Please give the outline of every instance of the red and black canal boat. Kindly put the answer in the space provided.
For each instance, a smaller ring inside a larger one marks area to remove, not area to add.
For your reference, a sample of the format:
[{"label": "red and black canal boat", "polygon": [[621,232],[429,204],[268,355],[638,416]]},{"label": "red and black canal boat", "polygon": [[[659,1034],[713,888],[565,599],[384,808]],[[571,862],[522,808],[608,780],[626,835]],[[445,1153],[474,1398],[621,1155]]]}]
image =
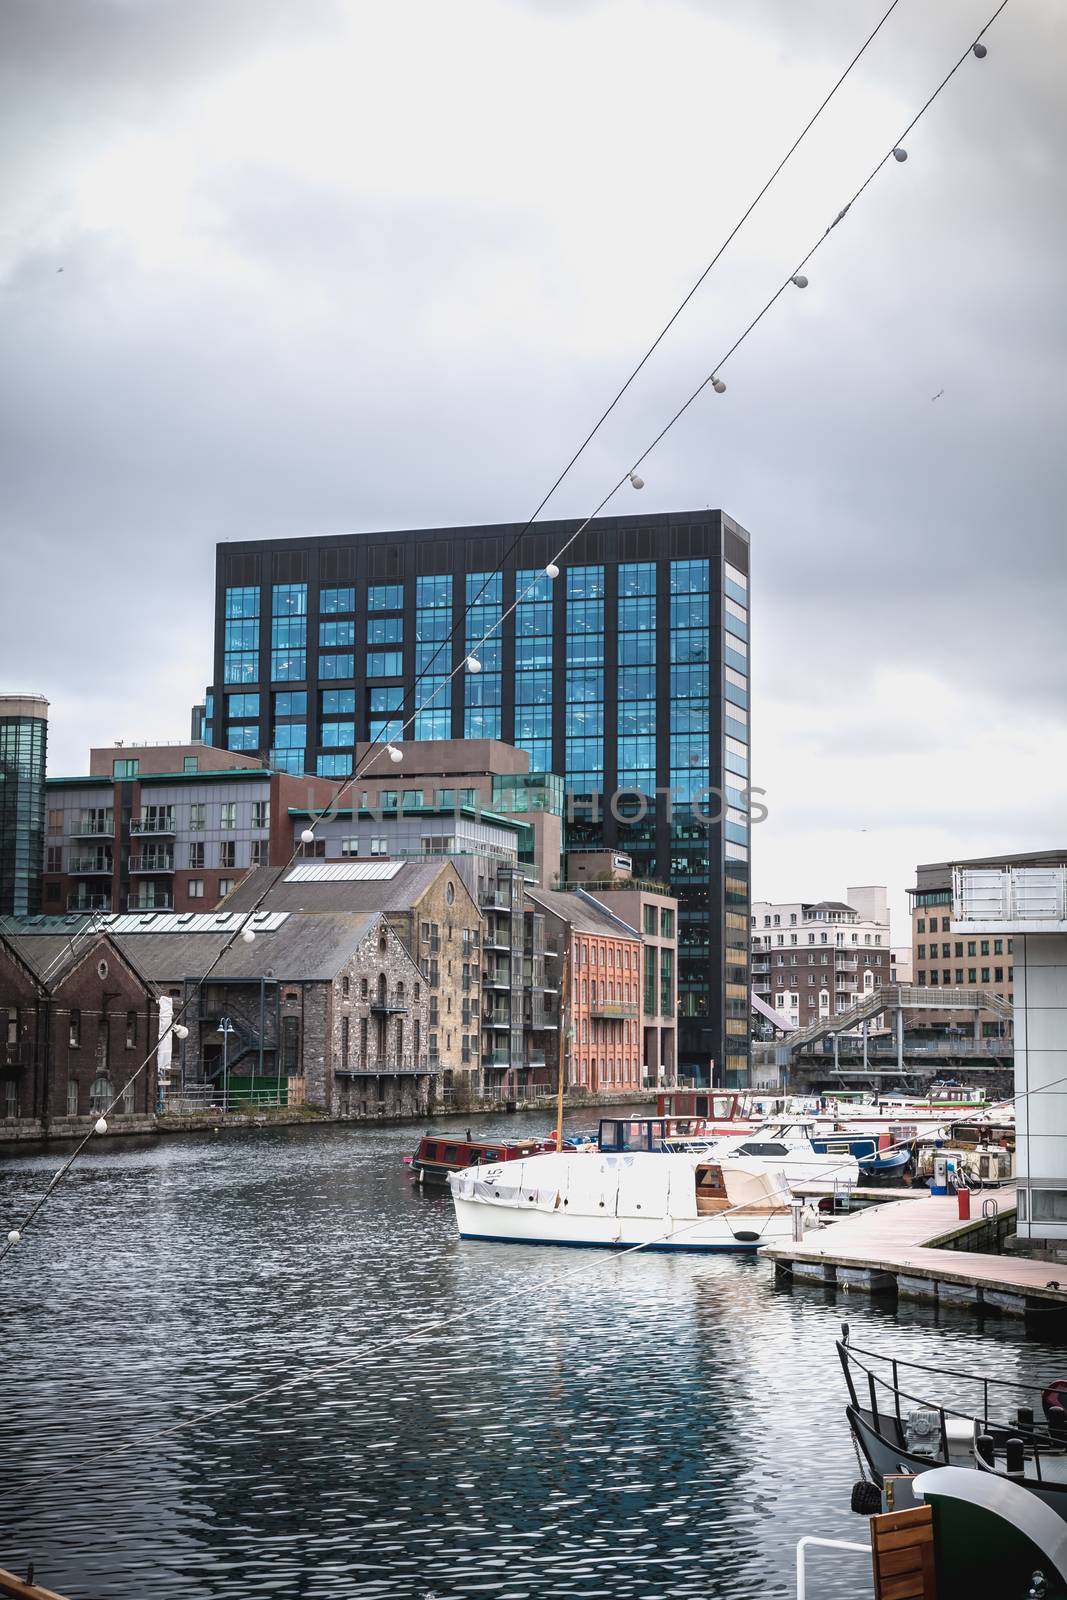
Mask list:
[{"label": "red and black canal boat", "polygon": [[448,1174],[481,1164],[502,1162],[532,1156],[555,1148],[554,1139],[534,1139],[522,1141],[472,1137],[468,1131],[467,1137],[460,1139],[447,1135],[428,1134],[423,1136],[414,1155],[409,1158],[412,1179],[417,1183],[445,1185]]}]

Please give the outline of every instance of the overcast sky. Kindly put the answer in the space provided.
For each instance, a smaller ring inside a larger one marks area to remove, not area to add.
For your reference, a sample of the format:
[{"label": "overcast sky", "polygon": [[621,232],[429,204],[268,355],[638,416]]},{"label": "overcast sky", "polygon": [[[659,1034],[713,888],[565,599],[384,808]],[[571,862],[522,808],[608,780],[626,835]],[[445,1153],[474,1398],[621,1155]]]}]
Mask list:
[{"label": "overcast sky", "polygon": [[[0,684],[51,698],[51,773],[86,771],[90,743],[183,736],[210,672],[214,541],[525,518],[882,12],[883,0],[220,0],[1,0],[0,29],[0,524],[4,553]],[[887,882],[896,914],[916,861],[1066,843],[1065,605],[1064,8],[1059,0],[1012,0],[987,37],[989,55],[962,70],[811,264],[809,289],[789,292],[724,370],[727,394],[705,396],[645,466],[646,488],[615,501],[619,513],[721,506],[752,532],[754,781],[768,791],[769,820],[754,831],[754,888],[760,898],[839,897],[849,884]],[[587,514],[810,246],[988,18],[994,0],[901,0],[886,28],[548,510]]]}]

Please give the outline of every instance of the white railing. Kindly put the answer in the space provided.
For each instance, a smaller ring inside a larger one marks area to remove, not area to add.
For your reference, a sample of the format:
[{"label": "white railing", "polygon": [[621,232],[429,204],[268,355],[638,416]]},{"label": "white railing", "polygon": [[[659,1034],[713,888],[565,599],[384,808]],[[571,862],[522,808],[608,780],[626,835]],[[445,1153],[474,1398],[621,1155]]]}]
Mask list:
[{"label": "white railing", "polygon": [[806,1557],[809,1547],[815,1547],[871,1554],[871,1545],[838,1540],[819,1538],[812,1536],[805,1536],[798,1541],[796,1548],[796,1592],[797,1600],[806,1600]]},{"label": "white railing", "polygon": [[1019,921],[1067,921],[1067,865],[1043,867],[1014,867],[991,869],[955,868],[953,875],[953,918],[959,921],[978,921],[1003,924]]}]

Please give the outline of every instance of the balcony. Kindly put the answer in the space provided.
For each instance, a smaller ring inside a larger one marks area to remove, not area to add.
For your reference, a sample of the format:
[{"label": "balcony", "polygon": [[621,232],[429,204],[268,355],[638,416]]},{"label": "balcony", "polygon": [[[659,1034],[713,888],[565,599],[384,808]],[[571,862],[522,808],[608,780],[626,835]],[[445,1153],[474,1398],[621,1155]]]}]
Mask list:
[{"label": "balcony", "polygon": [[511,1026],[511,1020],[509,1016],[498,1014],[485,1016],[481,1020],[481,1025],[486,1028],[510,1030]]},{"label": "balcony", "polygon": [[16,1069],[33,1066],[34,1062],[34,1046],[32,1041],[24,1040],[16,1043],[0,1045],[0,1069]]},{"label": "balcony", "polygon": [[130,826],[131,834],[136,836],[153,835],[174,835],[176,831],[173,813],[161,813],[154,816],[141,817],[132,819]]},{"label": "balcony", "polygon": [[73,894],[67,898],[67,912],[110,912],[112,908],[112,902],[110,894]]},{"label": "balcony", "polygon": [[173,873],[175,868],[173,855],[165,854],[154,855],[150,854],[131,858],[129,868],[131,874]]},{"label": "balcony", "polygon": [[501,1069],[509,1069],[512,1064],[510,1052],[502,1051],[494,1051],[482,1054],[482,1068]]},{"label": "balcony", "polygon": [[506,969],[499,969],[495,971],[485,971],[482,976],[483,986],[492,988],[503,989],[511,989],[511,978]]},{"label": "balcony", "polygon": [[595,1017],[620,1020],[635,1019],[638,1015],[638,1007],[636,1003],[625,1003],[605,1001],[592,1001],[589,1008],[591,1016]]},{"label": "balcony", "polygon": [[169,894],[157,895],[151,899],[135,895],[128,896],[126,910],[133,912],[149,912],[173,909],[173,896]]},{"label": "balcony", "polygon": [[380,993],[370,997],[369,1008],[372,1013],[383,1015],[389,1015],[406,1014],[409,1010],[409,1003],[404,993],[389,995]]},{"label": "balcony", "polygon": [[71,859],[68,868],[69,876],[113,876],[113,861],[106,857],[76,857]]},{"label": "balcony", "polygon": [[483,948],[487,950],[493,949],[511,951],[511,938],[501,932],[488,932],[483,942]]},{"label": "balcony", "polygon": [[766,974],[770,972],[770,964],[763,962],[752,963],[751,970],[753,974]]},{"label": "balcony", "polygon": [[110,813],[102,818],[94,818],[90,816],[83,816],[70,831],[71,837],[80,838],[114,837],[114,818]]},{"label": "balcony", "polygon": [[398,1077],[425,1076],[437,1070],[438,1057],[421,1055],[398,1058],[376,1058],[335,1069],[335,1077],[360,1079],[382,1077]]}]

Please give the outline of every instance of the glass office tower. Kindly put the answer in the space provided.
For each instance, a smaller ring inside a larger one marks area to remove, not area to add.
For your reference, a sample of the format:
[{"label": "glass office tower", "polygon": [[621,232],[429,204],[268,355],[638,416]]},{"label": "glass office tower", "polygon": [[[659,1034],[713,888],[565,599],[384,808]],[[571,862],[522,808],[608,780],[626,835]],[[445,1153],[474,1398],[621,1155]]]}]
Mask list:
[{"label": "glass office tower", "polygon": [[45,833],[45,780],[48,701],[42,696],[0,695],[0,915],[26,916],[40,913]]},{"label": "glass office tower", "polygon": [[[281,770],[341,777],[351,772],[356,740],[399,737],[404,720],[415,715],[407,738],[503,739],[528,751],[532,769],[562,775],[568,795],[565,844],[569,849],[615,848],[632,856],[635,876],[669,884],[680,900],[678,970],[659,977],[676,991],[679,1013],[679,1067],[697,1081],[747,1082],[749,1019],[749,536],[722,511],[597,518],[558,561],[559,579],[544,573],[578,524],[562,522],[445,529],[224,544],[217,549],[215,658],[205,738],[233,750],[259,751]],[[478,656],[479,672],[462,667],[469,652]]]}]

